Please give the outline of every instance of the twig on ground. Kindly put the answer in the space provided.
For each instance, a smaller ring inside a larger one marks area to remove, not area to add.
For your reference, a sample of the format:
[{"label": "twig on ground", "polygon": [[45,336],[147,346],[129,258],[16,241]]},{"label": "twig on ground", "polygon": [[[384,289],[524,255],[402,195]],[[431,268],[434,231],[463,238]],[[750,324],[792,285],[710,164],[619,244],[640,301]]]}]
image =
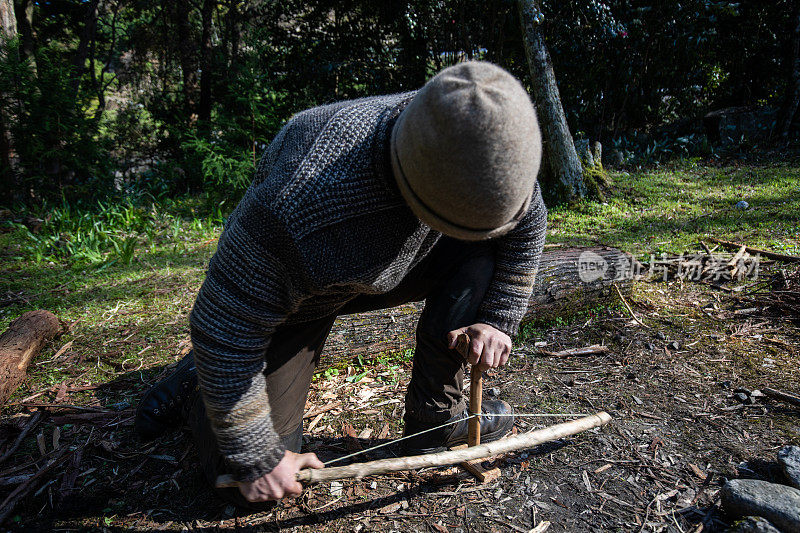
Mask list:
[{"label": "twig on ground", "polygon": [[644,327],[649,329],[649,326],[645,325],[636,315],[624,297],[616,284],[612,284],[617,294],[625,307],[635,322]]},{"label": "twig on ground", "polygon": [[557,357],[582,356],[602,354],[609,353],[609,347],[601,345],[591,345],[591,346],[580,348],[567,349],[555,352],[543,350],[540,350],[539,353],[546,356]]},{"label": "twig on ground", "polygon": [[0,505],[0,525],[4,522],[13,511],[18,502],[35,489],[35,482],[44,476],[48,472],[63,461],[67,456],[67,452],[69,448],[65,446],[60,451],[49,463],[44,466],[29,479],[20,485],[13,491],[8,496]]},{"label": "twig on ground", "polygon": [[786,262],[800,262],[800,256],[795,256],[778,253],[751,247],[737,243],[722,240],[711,237],[708,238],[712,241],[719,244],[726,248],[733,249],[739,249],[744,247],[747,252],[751,254],[759,254],[762,256]]},{"label": "twig on ground", "polygon": [[341,401],[333,401],[324,406],[318,408],[314,408],[305,413],[303,416],[304,419],[311,418],[323,413],[327,412],[341,405]]},{"label": "twig on ground", "polygon": [[769,397],[775,399],[783,401],[800,407],[800,397],[792,394],[787,393],[767,387],[762,388],[762,392]]},{"label": "twig on ground", "polygon": [[6,461],[19,447],[24,439],[28,434],[38,423],[41,417],[41,412],[38,411],[33,414],[26,424],[17,438],[9,449],[0,458],[0,464]]}]

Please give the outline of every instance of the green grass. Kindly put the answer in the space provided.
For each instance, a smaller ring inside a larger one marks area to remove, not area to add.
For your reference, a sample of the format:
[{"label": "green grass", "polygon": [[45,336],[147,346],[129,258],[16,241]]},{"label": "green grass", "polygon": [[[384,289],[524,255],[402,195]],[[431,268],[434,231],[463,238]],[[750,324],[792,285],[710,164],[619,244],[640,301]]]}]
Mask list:
[{"label": "green grass", "polygon": [[[571,206],[561,206],[550,210],[548,242],[578,245],[600,243],[618,247],[644,258],[650,254],[675,253],[697,250],[698,241],[711,237],[739,242],[784,253],[800,255],[800,168],[781,164],[758,166],[714,168],[686,164],[675,169],[635,173],[612,173],[613,188],[606,193],[605,201],[583,201]],[[748,201],[750,208],[744,211],[734,208],[739,200]]]},{"label": "green grass", "polygon": [[[215,249],[222,222],[218,212],[203,216],[191,216],[195,201],[170,205],[171,213],[162,206],[107,205],[88,210],[61,207],[37,214],[46,221],[39,232],[33,234],[24,226],[7,221],[0,223],[0,298],[5,302],[0,308],[0,329],[4,330],[12,320],[30,309],[48,309],[74,328],[42,353],[36,361],[48,361],[60,347],[72,340],[73,346],[57,360],[44,364],[33,364],[28,372],[32,379],[14,396],[19,399],[32,392],[67,381],[74,385],[109,382],[133,370],[141,371],[173,361],[179,351],[179,342],[188,336],[188,313],[202,281],[207,263]],[[124,397],[107,399],[111,404]]]},{"label": "green grass", "polygon": [[[31,378],[14,397],[18,399],[66,380],[73,384],[104,383],[139,372],[140,386],[165,364],[178,359],[181,343],[188,338],[188,315],[222,227],[223,216],[232,206],[203,207],[201,199],[185,199],[158,205],[105,204],[82,210],[64,205],[35,214],[46,220],[39,234],[8,220],[0,222],[0,327],[3,331],[14,318],[31,309],[49,309],[74,328],[42,353],[29,371]],[[800,167],[783,164],[720,168],[685,165],[669,170],[612,175],[613,183],[602,201],[587,201],[550,210],[548,242],[577,245],[601,243],[616,246],[646,258],[650,253],[696,251],[697,242],[710,236],[799,255]],[[391,381],[411,357],[409,353],[382,354],[357,368],[357,375],[373,367]],[[524,327],[520,338],[536,337],[553,324],[533,323]],[[121,393],[103,398],[109,403],[127,399],[129,387],[120,387]],[[45,364],[59,348],[71,340],[74,345],[58,359]],[[743,198],[751,205],[748,211],[735,210],[734,205]],[[81,392],[69,397],[79,401]]]}]

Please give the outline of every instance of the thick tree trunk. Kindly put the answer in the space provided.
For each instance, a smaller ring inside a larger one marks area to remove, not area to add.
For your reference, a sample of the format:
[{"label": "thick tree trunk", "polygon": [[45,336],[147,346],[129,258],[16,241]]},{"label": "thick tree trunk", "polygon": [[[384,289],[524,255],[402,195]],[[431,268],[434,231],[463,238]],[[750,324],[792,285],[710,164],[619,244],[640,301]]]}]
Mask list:
[{"label": "thick tree trunk", "polygon": [[59,321],[52,313],[42,310],[26,312],[11,323],[9,327],[0,337],[0,405],[1,407],[25,378],[27,368],[32,359],[39,353],[46,343],[62,332],[62,327]]},{"label": "thick tree trunk", "polygon": [[582,166],[576,152],[563,109],[550,56],[541,30],[542,12],[535,0],[518,0],[518,5],[525,50],[528,62],[536,107],[545,146],[545,154],[550,173],[544,175],[552,177],[553,183],[544,183],[544,191],[553,199],[559,201],[568,201],[585,196],[587,191]]},{"label": "thick tree trunk", "polygon": [[796,3],[792,14],[791,23],[792,35],[786,58],[787,84],[785,97],[778,116],[776,134],[779,140],[784,143],[788,142],[789,133],[800,102],[800,4]]},{"label": "thick tree trunk", "polygon": [[13,0],[0,0],[0,30],[4,38],[9,39],[16,37],[17,33],[17,23],[14,8]]},{"label": "thick tree trunk", "polygon": [[[605,247],[589,247],[549,250],[543,253],[526,316],[527,319],[569,316],[604,299],[612,299],[615,295],[611,286],[615,282],[623,291],[629,286],[638,265],[632,256],[618,249]],[[324,348],[322,364],[328,366],[351,361],[360,355],[366,360],[387,352],[396,352],[414,347],[415,329],[423,303],[411,303],[387,310],[381,310],[339,317],[334,325]]]}]

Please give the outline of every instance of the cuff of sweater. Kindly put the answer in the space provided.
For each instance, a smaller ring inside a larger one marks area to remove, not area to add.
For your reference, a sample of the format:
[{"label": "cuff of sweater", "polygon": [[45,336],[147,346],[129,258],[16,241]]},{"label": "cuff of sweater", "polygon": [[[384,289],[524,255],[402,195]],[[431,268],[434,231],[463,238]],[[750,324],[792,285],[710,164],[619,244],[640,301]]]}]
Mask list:
[{"label": "cuff of sweater", "polygon": [[521,321],[521,316],[505,314],[489,311],[485,311],[479,312],[476,322],[488,324],[505,333],[512,338],[516,337]]},{"label": "cuff of sweater", "polygon": [[231,475],[236,481],[245,482],[253,481],[271,472],[284,457],[286,450],[285,446],[281,442],[279,444],[269,449],[264,451],[263,455],[255,462],[243,463],[230,459],[226,460]]}]

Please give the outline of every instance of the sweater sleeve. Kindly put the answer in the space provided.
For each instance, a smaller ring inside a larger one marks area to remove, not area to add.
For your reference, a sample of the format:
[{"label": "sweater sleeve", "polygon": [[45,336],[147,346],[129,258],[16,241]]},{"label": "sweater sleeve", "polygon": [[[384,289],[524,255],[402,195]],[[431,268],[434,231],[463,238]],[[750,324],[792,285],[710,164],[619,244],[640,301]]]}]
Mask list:
[{"label": "sweater sleeve", "polygon": [[283,457],[285,450],[273,428],[264,372],[266,351],[275,328],[284,320],[291,307],[290,280],[280,261],[250,237],[239,222],[235,222],[224,231],[190,316],[191,334],[200,389],[210,423],[230,473],[238,481],[252,481],[271,471]]},{"label": "sweater sleeve", "polygon": [[520,323],[527,310],[546,236],[547,210],[542,200],[540,189],[537,183],[528,212],[513,230],[496,241],[496,257],[494,274],[478,312],[478,321],[489,324],[513,337],[517,334]]}]

